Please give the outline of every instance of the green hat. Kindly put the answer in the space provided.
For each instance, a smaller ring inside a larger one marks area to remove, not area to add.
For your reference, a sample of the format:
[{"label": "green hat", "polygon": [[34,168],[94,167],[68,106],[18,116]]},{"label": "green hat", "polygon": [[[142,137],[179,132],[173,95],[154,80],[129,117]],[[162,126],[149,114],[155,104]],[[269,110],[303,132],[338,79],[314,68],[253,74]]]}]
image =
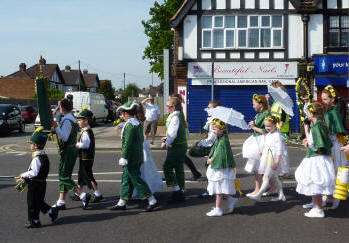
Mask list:
[{"label": "green hat", "polygon": [[36,145],[44,147],[46,144],[48,137],[48,135],[47,134],[43,132],[44,128],[45,127],[40,126],[34,131],[31,137],[29,142]]},{"label": "green hat", "polygon": [[132,102],[128,102],[124,104],[119,107],[118,107],[117,111],[129,111],[135,109],[133,108],[140,106],[136,103],[134,102],[130,103]]},{"label": "green hat", "polygon": [[86,109],[85,109],[81,111],[77,117],[77,119],[92,119],[93,115],[93,114],[90,110]]}]

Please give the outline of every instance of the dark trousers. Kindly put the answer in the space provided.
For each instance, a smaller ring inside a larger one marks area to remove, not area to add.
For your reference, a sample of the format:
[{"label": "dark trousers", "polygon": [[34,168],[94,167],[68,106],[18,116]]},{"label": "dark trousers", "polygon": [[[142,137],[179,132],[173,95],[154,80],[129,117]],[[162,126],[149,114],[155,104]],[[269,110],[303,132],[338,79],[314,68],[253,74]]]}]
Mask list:
[{"label": "dark trousers", "polygon": [[46,189],[46,182],[29,182],[28,185],[27,199],[28,211],[28,220],[32,222],[34,220],[39,220],[39,215],[40,211],[45,214],[46,214],[51,207],[44,201],[45,197]]},{"label": "dark trousers", "polygon": [[82,186],[85,185],[90,189],[92,189],[92,185],[91,182],[94,182],[97,186],[97,183],[94,178],[92,170],[94,160],[92,159],[81,159],[80,157],[79,164],[78,181],[78,185]]}]

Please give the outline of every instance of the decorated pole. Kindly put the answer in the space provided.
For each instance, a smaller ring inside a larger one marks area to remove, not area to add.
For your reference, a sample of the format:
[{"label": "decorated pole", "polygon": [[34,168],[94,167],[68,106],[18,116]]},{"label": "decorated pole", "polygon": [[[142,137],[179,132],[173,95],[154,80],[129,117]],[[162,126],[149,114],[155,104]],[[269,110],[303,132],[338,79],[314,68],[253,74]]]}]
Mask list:
[{"label": "decorated pole", "polygon": [[51,131],[52,118],[52,115],[51,108],[48,95],[47,84],[47,79],[44,75],[42,70],[42,66],[40,64],[40,73],[38,77],[37,76],[35,81],[36,83],[37,100],[40,118],[41,126],[43,126],[45,130]]}]

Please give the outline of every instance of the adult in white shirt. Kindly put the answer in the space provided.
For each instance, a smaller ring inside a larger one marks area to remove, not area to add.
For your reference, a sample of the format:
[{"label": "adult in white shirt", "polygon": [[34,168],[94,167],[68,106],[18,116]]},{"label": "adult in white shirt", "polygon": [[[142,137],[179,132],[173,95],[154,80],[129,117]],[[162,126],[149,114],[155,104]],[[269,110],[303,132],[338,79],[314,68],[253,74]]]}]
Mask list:
[{"label": "adult in white shirt", "polygon": [[154,103],[154,99],[150,94],[149,97],[145,99],[141,102],[142,104],[145,108],[145,117],[146,119],[144,123],[144,136],[147,141],[150,133],[151,135],[151,140],[150,144],[154,144],[155,136],[157,129],[157,124],[159,119],[160,113],[160,111],[158,105]]}]

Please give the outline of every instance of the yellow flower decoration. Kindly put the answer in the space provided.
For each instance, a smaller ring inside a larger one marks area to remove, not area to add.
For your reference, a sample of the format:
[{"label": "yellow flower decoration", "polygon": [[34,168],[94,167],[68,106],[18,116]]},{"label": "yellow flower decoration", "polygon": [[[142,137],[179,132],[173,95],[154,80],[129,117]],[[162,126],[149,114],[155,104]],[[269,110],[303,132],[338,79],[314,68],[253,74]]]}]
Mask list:
[{"label": "yellow flower decoration", "polygon": [[332,97],[335,98],[337,96],[335,91],[332,86],[329,85],[325,87],[325,90],[329,91]]},{"label": "yellow flower decoration", "polygon": [[274,116],[269,116],[265,118],[267,120],[273,123],[274,124],[276,124],[278,122],[278,118]]},{"label": "yellow flower decoration", "polygon": [[255,95],[254,93],[253,98],[256,102],[261,103],[262,102],[262,98],[261,100],[260,95],[256,94]]},{"label": "yellow flower decoration", "polygon": [[312,103],[308,104],[307,109],[312,113],[314,113],[314,108],[312,104],[310,104]]},{"label": "yellow flower decoration", "polygon": [[223,130],[223,128],[224,130],[226,126],[224,122],[223,122],[218,119],[213,119],[212,121],[213,125],[217,126],[218,127]]}]

